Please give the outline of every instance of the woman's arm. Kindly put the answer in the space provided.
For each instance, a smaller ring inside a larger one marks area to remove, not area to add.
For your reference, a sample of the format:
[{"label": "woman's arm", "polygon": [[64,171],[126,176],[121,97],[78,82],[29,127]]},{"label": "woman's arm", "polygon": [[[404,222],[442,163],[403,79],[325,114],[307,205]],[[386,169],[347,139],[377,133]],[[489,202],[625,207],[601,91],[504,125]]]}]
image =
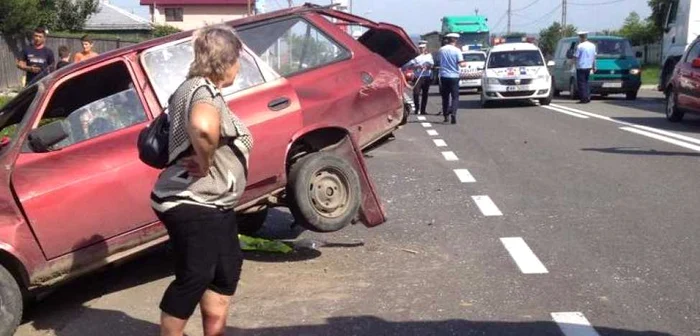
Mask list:
[{"label": "woman's arm", "polygon": [[189,125],[187,130],[192,145],[194,149],[194,156],[191,158],[198,167],[198,172],[187,169],[195,175],[206,176],[209,169],[213,161],[213,154],[219,145],[220,135],[220,117],[219,112],[215,107],[210,104],[204,103],[196,103],[192,108]]}]

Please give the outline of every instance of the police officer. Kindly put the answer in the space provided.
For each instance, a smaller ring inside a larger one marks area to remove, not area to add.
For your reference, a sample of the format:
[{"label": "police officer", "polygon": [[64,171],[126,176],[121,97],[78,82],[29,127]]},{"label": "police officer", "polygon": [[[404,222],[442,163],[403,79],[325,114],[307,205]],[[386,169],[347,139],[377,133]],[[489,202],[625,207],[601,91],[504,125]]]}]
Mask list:
[{"label": "police officer", "polygon": [[596,46],[587,39],[587,32],[583,31],[577,32],[580,42],[577,47],[574,56],[576,63],[576,67],[577,83],[580,101],[579,103],[586,104],[590,102],[590,94],[589,77],[591,72],[595,72]]},{"label": "police officer", "polygon": [[432,55],[427,50],[427,41],[420,41],[418,45],[421,54],[409,62],[408,67],[412,68],[416,77],[413,90],[413,96],[415,104],[415,114],[426,114],[426,110],[432,75],[432,68],[434,65],[434,61]]},{"label": "police officer", "polygon": [[451,121],[451,124],[456,124],[456,113],[459,107],[459,93],[460,67],[466,66],[461,50],[455,46],[460,35],[456,33],[450,33],[445,36],[448,40],[448,44],[439,49],[440,67],[439,73],[441,85],[440,88],[442,99],[442,110],[445,122]]}]

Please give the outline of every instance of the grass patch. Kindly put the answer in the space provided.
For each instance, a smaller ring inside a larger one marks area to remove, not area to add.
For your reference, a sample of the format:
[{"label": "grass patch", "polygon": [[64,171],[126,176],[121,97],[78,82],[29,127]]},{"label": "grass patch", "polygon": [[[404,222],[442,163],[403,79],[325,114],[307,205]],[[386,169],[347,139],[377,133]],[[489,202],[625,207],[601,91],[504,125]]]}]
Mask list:
[{"label": "grass patch", "polygon": [[642,67],[642,76],[641,80],[643,85],[656,85],[659,81],[659,77],[661,69],[659,65],[647,65]]},{"label": "grass patch", "polygon": [[0,96],[0,108],[2,108],[5,104],[11,100],[11,98],[6,96]]}]

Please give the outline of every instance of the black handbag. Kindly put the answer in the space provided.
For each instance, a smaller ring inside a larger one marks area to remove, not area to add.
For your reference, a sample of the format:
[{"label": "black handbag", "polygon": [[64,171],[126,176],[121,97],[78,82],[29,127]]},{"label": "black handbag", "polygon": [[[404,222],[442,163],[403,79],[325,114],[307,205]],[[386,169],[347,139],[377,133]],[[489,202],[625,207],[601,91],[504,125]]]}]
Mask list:
[{"label": "black handbag", "polygon": [[157,117],[145,128],[139,134],[137,144],[140,160],[151,167],[158,169],[165,169],[168,165],[169,153],[168,149],[170,124],[168,114],[164,112]]}]

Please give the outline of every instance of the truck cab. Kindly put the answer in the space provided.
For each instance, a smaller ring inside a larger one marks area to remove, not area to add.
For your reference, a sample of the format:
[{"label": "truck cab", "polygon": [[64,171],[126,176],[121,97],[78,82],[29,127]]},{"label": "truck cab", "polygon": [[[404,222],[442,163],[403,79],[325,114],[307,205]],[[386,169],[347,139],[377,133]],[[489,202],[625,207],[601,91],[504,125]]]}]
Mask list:
[{"label": "truck cab", "polygon": [[667,6],[666,18],[664,27],[664,31],[661,62],[662,66],[658,89],[663,92],[668,84],[674,69],[676,65],[687,48],[695,39],[700,31],[700,0],[671,0]]}]

